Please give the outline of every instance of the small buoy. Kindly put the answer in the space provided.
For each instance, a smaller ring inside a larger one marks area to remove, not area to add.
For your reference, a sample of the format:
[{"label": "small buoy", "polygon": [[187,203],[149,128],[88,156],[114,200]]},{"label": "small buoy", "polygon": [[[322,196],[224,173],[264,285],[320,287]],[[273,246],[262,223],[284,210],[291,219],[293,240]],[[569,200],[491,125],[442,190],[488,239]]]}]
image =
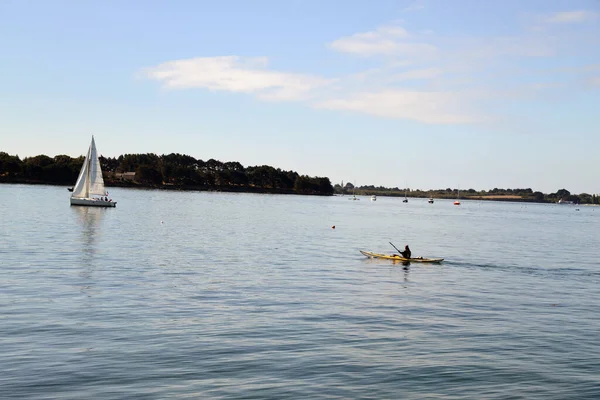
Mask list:
[{"label": "small buoy", "polygon": [[163,224],[163,221],[161,219],[160,223]]},{"label": "small buoy", "polygon": [[333,224],[332,229],[335,229],[335,225],[334,226]]}]

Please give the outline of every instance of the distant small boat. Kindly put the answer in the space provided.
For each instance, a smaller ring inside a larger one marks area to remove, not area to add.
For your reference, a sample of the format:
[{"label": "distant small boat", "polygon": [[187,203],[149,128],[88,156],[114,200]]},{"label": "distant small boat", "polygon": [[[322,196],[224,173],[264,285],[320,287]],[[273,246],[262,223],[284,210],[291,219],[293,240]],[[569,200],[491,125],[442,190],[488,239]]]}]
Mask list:
[{"label": "distant small boat", "polygon": [[429,198],[428,201],[428,203],[433,204],[434,203],[434,199],[433,198]]},{"label": "distant small boat", "polygon": [[353,190],[353,194],[352,198],[349,198],[349,200],[360,200],[360,199],[356,197],[355,192],[356,185],[354,183]]},{"label": "distant small boat", "polygon": [[372,195],[371,197],[371,201],[376,201],[377,199],[376,195]]},{"label": "distant small boat", "polygon": [[460,188],[458,188],[457,194],[457,198],[455,202],[452,204],[456,205],[460,205],[461,204],[459,200],[460,196]]},{"label": "distant small boat", "polygon": [[73,192],[73,187],[69,187],[71,188],[67,188],[69,192]]}]

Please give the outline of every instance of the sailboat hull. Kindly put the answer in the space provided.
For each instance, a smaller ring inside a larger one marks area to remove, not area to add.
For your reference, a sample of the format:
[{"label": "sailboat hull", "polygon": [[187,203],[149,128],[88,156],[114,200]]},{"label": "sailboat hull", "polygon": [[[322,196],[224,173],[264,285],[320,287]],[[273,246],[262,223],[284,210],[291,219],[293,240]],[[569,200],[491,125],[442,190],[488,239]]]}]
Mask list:
[{"label": "sailboat hull", "polygon": [[82,206],[86,206],[107,207],[116,207],[117,202],[111,201],[107,201],[99,199],[93,198],[78,198],[70,197],[70,205]]}]

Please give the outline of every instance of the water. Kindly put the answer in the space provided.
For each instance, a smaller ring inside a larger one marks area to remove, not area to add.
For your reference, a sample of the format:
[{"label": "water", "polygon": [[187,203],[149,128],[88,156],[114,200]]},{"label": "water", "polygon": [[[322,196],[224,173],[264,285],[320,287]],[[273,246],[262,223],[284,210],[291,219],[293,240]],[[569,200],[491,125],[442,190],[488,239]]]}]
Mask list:
[{"label": "water", "polygon": [[[317,197],[108,189],[118,203],[116,209],[69,207],[67,188],[0,184],[0,399],[65,399],[268,398],[385,399],[595,399],[600,398],[599,286],[600,208],[465,201],[457,208],[451,201],[414,199],[403,205],[400,198],[348,201],[348,197]],[[361,256],[359,249],[391,253],[389,240],[399,247],[409,243],[415,256],[446,257],[444,264],[404,266]]]}]

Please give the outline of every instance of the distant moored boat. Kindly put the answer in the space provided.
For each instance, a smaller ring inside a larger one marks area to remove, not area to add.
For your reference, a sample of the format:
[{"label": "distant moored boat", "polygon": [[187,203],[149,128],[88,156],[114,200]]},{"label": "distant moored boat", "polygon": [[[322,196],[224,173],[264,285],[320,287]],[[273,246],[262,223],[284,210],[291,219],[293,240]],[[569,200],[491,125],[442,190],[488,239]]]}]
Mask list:
[{"label": "distant moored boat", "polygon": [[457,193],[457,198],[454,202],[453,204],[455,205],[459,205],[461,204],[459,200],[460,196],[460,188],[459,186]]}]

